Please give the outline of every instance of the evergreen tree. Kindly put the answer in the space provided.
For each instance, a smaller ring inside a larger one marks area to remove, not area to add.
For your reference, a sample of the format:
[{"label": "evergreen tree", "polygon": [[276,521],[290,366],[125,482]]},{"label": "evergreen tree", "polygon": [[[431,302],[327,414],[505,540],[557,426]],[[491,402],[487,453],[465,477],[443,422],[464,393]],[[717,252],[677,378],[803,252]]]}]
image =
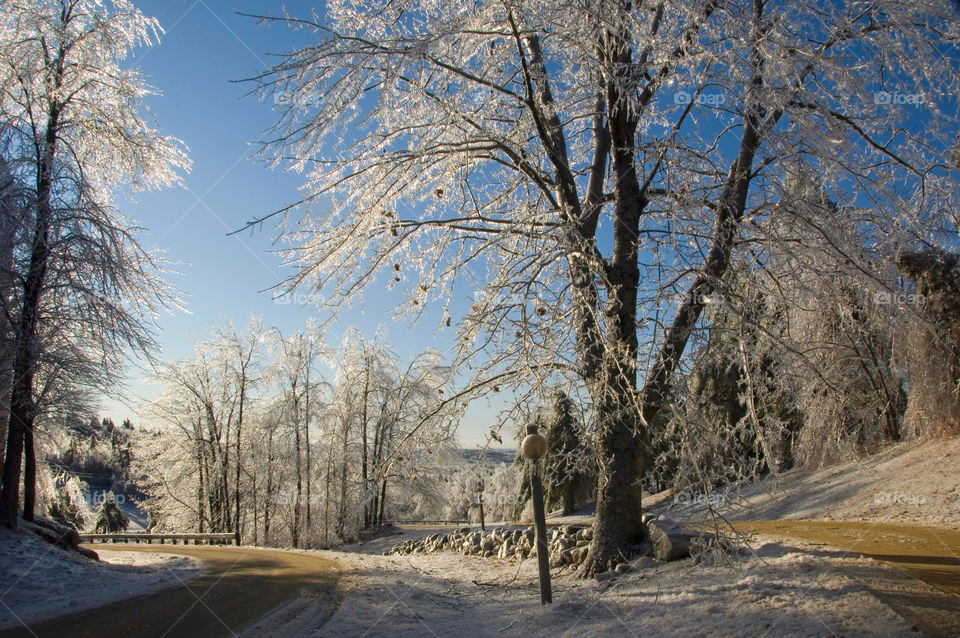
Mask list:
[{"label": "evergreen tree", "polygon": [[105,494],[103,502],[98,511],[95,526],[96,533],[116,533],[125,532],[130,522],[128,517],[119,509],[115,495],[112,491]]}]

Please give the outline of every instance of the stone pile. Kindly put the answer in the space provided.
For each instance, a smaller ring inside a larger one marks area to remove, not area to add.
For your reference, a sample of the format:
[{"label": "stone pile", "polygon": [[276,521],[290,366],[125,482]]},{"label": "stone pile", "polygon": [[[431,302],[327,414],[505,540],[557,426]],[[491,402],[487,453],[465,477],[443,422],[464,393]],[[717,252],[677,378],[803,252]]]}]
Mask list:
[{"label": "stone pile", "polygon": [[[467,555],[504,559],[518,558],[523,559],[536,556],[534,527],[510,528],[500,527],[484,532],[476,528],[466,527],[447,533],[436,533],[421,539],[404,541],[385,553],[389,555],[407,555],[430,554],[448,550]],[[693,532],[668,519],[649,519],[645,521],[649,536],[645,543],[633,547],[633,556],[653,556],[643,564],[654,564],[658,561],[672,561],[688,557],[701,551],[715,541],[713,535]],[[551,567],[569,566],[576,568],[585,560],[593,534],[593,528],[581,525],[564,525],[548,528],[548,545]],[[621,573],[630,569],[628,562],[617,566],[617,572]]]},{"label": "stone pile", "polygon": [[[490,558],[508,559],[513,558],[525,559],[536,555],[534,527],[508,528],[499,527],[484,533],[475,528],[465,527],[446,534],[434,534],[422,539],[406,541],[394,547],[388,554],[401,555],[428,554],[448,550],[468,555],[474,555]],[[589,527],[573,525],[548,528],[548,544],[551,567],[579,566],[586,557],[593,530]]]}]

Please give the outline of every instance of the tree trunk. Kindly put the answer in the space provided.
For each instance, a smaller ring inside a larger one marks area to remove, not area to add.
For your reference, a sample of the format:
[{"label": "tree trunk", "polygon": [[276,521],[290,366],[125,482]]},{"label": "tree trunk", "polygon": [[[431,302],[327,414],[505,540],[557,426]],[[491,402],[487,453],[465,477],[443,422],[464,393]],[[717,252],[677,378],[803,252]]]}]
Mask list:
[{"label": "tree trunk", "polygon": [[349,428],[349,420],[345,420],[343,426],[342,451],[340,479],[340,499],[336,532],[341,541],[345,540],[348,504],[347,503],[347,484],[348,464],[347,460]]},{"label": "tree trunk", "polygon": [[361,441],[362,445],[361,462],[361,483],[362,487],[361,492],[364,504],[364,514],[363,525],[364,529],[370,528],[372,516],[368,494],[368,444],[367,440],[368,432],[368,405],[370,382],[370,375],[371,359],[365,356],[364,385],[362,397],[363,402],[361,410]]},{"label": "tree trunk", "polygon": [[265,496],[264,521],[264,544],[269,546],[270,540],[269,534],[270,530],[270,523],[271,505],[273,497],[273,464],[274,460],[273,453],[273,440],[274,432],[272,428],[268,435],[267,468],[267,478]]},{"label": "tree trunk", "polygon": [[330,500],[332,453],[332,445],[328,445],[325,475],[325,488],[324,511],[324,546],[329,547]]},{"label": "tree trunk", "polygon": [[294,417],[295,451],[296,491],[293,510],[294,514],[292,532],[292,544],[294,548],[299,548],[300,521],[301,509],[302,487],[301,446],[301,436],[299,420],[299,408],[298,401],[294,398]]},{"label": "tree trunk", "polygon": [[[241,383],[235,445],[234,501],[234,531],[238,534],[242,533],[241,526],[241,501],[240,490],[241,468],[241,439],[246,386],[246,377],[244,373],[241,377]],[[253,525],[256,533],[256,524]]]},{"label": "tree trunk", "polygon": [[376,523],[378,526],[383,524],[385,507],[387,484],[387,478],[384,474],[381,484],[379,503],[379,508]]},{"label": "tree trunk", "polygon": [[23,519],[33,523],[36,503],[36,465],[34,428],[32,426],[24,430],[24,464],[23,499]]},{"label": "tree trunk", "polygon": [[[53,215],[51,199],[55,153],[58,139],[59,106],[55,101],[50,107],[42,153],[38,160],[36,218],[29,269],[23,283],[23,298],[16,336],[13,373],[14,383],[11,392],[10,413],[2,489],[0,489],[0,522],[10,528],[17,529],[22,461],[27,431],[32,435],[36,408],[33,395],[33,382],[37,360],[36,343],[40,303],[46,276],[50,251],[49,233]],[[29,447],[28,467],[35,463],[32,441]],[[32,502],[30,511],[24,513],[33,519]],[[59,87],[62,75],[58,74],[56,82]]]}]

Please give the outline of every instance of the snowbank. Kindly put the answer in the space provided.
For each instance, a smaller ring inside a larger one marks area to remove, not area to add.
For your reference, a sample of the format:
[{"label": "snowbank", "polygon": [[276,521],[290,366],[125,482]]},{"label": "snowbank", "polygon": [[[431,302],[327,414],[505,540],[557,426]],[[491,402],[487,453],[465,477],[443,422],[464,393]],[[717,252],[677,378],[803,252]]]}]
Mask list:
[{"label": "snowbank", "polygon": [[671,516],[693,518],[709,504],[727,516],[740,520],[814,519],[896,521],[930,524],[960,524],[960,436],[918,441],[914,440],[886,447],[877,453],[814,471],[793,470],[776,476],[770,476],[756,483],[732,488],[705,496],[691,493],[675,493],[660,506],[671,510]]},{"label": "snowbank", "polygon": [[89,609],[127,598],[150,593],[176,585],[199,574],[202,570],[200,563],[190,558],[165,554],[113,551],[96,549],[101,559],[99,563],[46,543],[26,533],[0,529],[0,629],[57,615]]}]

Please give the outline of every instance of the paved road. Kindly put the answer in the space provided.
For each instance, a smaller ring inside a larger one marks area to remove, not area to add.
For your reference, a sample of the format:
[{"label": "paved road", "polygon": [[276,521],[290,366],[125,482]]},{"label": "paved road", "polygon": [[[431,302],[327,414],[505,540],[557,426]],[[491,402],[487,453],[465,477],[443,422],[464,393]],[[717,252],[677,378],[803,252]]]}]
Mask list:
[{"label": "paved road", "polygon": [[1,632],[0,638],[59,638],[65,636],[81,638],[159,638],[231,636],[303,590],[329,591],[336,582],[338,574],[332,561],[309,554],[235,547],[132,545],[110,545],[109,550],[172,553],[196,558],[206,564],[207,572],[180,586],[98,608],[66,615]]},{"label": "paved road", "polygon": [[945,527],[916,525],[911,523],[887,523],[863,521],[747,521],[734,524],[739,530],[804,541],[822,547],[825,552],[832,548],[855,553],[898,567],[921,582],[879,570],[856,570],[852,575],[887,605],[912,622],[928,637],[960,636],[960,530]]}]

